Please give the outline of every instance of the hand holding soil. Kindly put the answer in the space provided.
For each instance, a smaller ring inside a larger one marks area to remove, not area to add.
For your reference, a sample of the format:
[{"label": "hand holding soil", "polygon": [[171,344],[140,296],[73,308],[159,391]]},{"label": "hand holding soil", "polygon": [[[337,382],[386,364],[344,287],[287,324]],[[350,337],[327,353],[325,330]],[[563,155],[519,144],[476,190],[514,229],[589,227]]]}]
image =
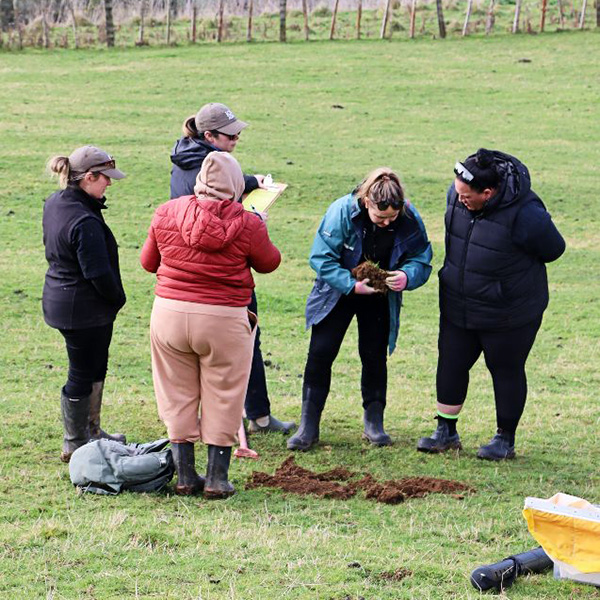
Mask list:
[{"label": "hand holding soil", "polygon": [[[354,289],[356,293],[363,293],[367,294],[376,292],[387,293],[388,287],[386,284],[386,279],[388,276],[388,272],[382,269],[376,264],[371,261],[366,261],[351,270],[352,275],[356,278],[359,283],[365,282],[363,286],[358,286]],[[369,288],[374,290],[374,292],[366,291],[361,290],[368,290]]]}]

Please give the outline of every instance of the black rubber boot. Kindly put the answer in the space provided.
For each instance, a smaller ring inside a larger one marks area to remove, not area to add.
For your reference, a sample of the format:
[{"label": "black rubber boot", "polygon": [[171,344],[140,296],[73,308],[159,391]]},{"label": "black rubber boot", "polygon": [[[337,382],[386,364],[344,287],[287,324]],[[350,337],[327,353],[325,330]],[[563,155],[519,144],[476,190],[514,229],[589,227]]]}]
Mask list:
[{"label": "black rubber boot", "polygon": [[257,421],[249,418],[249,433],[253,434],[258,433],[280,432],[286,435],[296,428],[296,422],[287,422],[279,420],[272,415],[268,415],[269,421],[267,425],[263,426],[259,425]]},{"label": "black rubber boot", "polygon": [[374,401],[367,404],[364,409],[363,422],[364,420],[364,431],[362,437],[370,442],[372,445],[381,447],[391,445],[392,441],[389,435],[384,431],[383,420],[383,416],[385,408],[385,404],[379,401]]},{"label": "black rubber boot", "polygon": [[451,435],[450,436],[448,424],[442,419],[438,418],[438,425],[436,429],[430,437],[424,437],[420,438],[417,444],[417,450],[422,452],[433,453],[440,453],[452,449],[460,450],[462,447],[458,433]]},{"label": "black rubber boot", "polygon": [[477,457],[481,459],[496,461],[511,459],[515,457],[514,445],[515,435],[505,431],[498,429],[496,434],[492,439],[489,444],[481,446],[477,453]]},{"label": "black rubber boot", "polygon": [[107,439],[125,444],[126,444],[126,435],[119,433],[109,434],[102,430],[100,426],[100,417],[103,393],[104,381],[100,381],[92,383],[92,392],[90,396],[89,421],[90,433],[91,439]]},{"label": "black rubber boot", "polygon": [[303,389],[301,420],[300,426],[296,434],[289,439],[286,446],[290,450],[295,450],[306,451],[319,441],[320,425],[321,416],[326,400],[328,394],[327,390],[312,388],[305,386]]},{"label": "black rubber boot", "polygon": [[75,398],[70,398],[64,393],[64,387],[61,391],[61,408],[64,432],[63,446],[60,458],[62,462],[68,463],[74,451],[85,444],[90,440],[89,417],[90,395],[79,399]]},{"label": "black rubber boot", "polygon": [[204,497],[208,499],[223,499],[233,495],[235,492],[235,488],[228,480],[228,474],[231,456],[231,447],[225,447],[208,445],[208,461],[206,479],[204,489]]},{"label": "black rubber boot", "polygon": [[172,453],[178,479],[175,488],[175,493],[181,495],[194,495],[199,493],[203,490],[205,483],[205,479],[197,474],[195,466],[195,459],[194,444],[191,442],[185,442],[181,443],[171,442]]}]

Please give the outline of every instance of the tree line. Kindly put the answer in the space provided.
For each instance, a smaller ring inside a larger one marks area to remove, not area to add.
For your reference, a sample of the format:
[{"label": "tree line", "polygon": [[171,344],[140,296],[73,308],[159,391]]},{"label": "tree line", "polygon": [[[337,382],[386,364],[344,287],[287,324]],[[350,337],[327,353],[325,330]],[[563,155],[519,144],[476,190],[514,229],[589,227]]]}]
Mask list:
[{"label": "tree line", "polygon": [[[22,48],[29,45],[51,46],[51,32],[57,27],[63,30],[64,47],[71,43],[75,48],[99,42],[114,47],[117,27],[124,22],[136,23],[136,45],[148,45],[148,28],[159,26],[164,30],[159,40],[168,45],[173,43],[173,31],[176,24],[184,19],[189,23],[188,40],[195,43],[198,39],[198,26],[201,15],[210,15],[216,42],[222,42],[225,38],[228,17],[234,16],[245,20],[245,40],[250,41],[256,40],[255,29],[256,18],[268,10],[278,12],[278,40],[285,43],[288,39],[289,19],[291,1],[285,0],[0,0],[0,28],[4,35],[0,39],[0,45]],[[408,36],[413,39],[416,34],[416,19],[419,10],[435,5],[436,37],[445,38],[447,34],[447,24],[442,0],[342,0],[345,9],[349,8],[355,13],[354,36],[361,39],[363,10],[376,6],[380,13],[379,38],[390,37],[392,29],[390,25],[394,9],[404,6],[408,16]],[[318,14],[329,19],[327,37],[332,40],[336,37],[337,20],[340,8],[340,0],[320,0],[295,0],[295,16],[301,16],[302,25],[294,24],[295,30],[302,28],[303,39],[311,40],[311,18]],[[556,21],[561,29],[565,29],[568,9],[571,20],[575,12],[575,28],[584,29],[589,0],[570,0],[571,6],[567,7],[568,0],[555,0]],[[485,10],[485,33],[490,34],[494,26],[500,0],[480,0],[487,3]],[[511,29],[513,34],[521,30],[523,0],[514,0]],[[467,0],[460,32],[464,36],[468,35],[474,8],[472,0]],[[549,0],[540,0],[539,23],[535,29],[541,32],[545,31]],[[79,32],[85,26],[99,29],[97,40],[83,39]],[[600,0],[595,0],[596,27],[600,27]],[[531,33],[534,28],[529,17],[525,29]],[[37,31],[36,36],[26,36],[32,30]],[[71,35],[67,38],[66,30],[71,29]]]}]

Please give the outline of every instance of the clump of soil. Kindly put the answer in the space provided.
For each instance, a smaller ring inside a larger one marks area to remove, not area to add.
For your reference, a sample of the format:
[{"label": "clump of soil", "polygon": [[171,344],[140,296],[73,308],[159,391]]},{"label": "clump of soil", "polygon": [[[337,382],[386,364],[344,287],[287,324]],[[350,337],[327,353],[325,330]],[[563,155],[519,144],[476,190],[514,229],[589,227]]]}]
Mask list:
[{"label": "clump of soil", "polygon": [[369,285],[375,289],[384,293],[388,292],[388,288],[385,281],[388,276],[388,272],[382,269],[374,262],[367,260],[350,271],[357,281],[361,281],[365,279],[369,279]]},{"label": "clump of soil", "polygon": [[442,493],[451,494],[457,498],[463,498],[456,492],[475,492],[473,488],[460,482],[426,477],[415,477],[379,482],[368,473],[358,480],[359,475],[342,467],[338,467],[322,473],[313,472],[296,465],[294,456],[290,456],[281,465],[272,476],[262,472],[254,471],[245,489],[261,487],[274,487],[285,491],[302,495],[315,495],[319,497],[346,500],[356,495],[359,490],[365,491],[365,498],[388,504],[397,504],[408,498],[419,498],[431,493]]},{"label": "clump of soil", "polygon": [[402,567],[401,567],[393,571],[380,573],[377,577],[381,580],[398,582],[412,575],[412,570]]}]

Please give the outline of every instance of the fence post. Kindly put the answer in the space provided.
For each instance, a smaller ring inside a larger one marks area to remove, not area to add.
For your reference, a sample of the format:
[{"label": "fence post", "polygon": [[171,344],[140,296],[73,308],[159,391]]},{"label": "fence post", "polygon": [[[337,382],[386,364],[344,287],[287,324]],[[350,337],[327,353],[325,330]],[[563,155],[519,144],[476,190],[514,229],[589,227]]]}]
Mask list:
[{"label": "fence post", "polygon": [[361,34],[361,29],[362,7],[362,0],[358,0],[357,10],[356,31],[356,38],[360,40]]},{"label": "fence post", "polygon": [[542,0],[541,14],[540,27],[540,32],[544,32],[547,7],[547,0]]},{"label": "fence post", "polygon": [[287,0],[279,0],[280,16],[280,27],[279,40],[282,44],[286,42],[286,28],[287,6]]},{"label": "fence post", "polygon": [[472,9],[472,6],[473,0],[468,0],[466,12],[465,19],[462,31],[462,35],[463,37],[467,35],[469,21]]},{"label": "fence post", "polygon": [[307,0],[302,0],[302,7],[304,23],[304,31],[305,41],[309,41],[309,30],[308,13]]},{"label": "fence post", "polygon": [[252,39],[252,31],[253,9],[253,0],[249,0],[248,11],[247,32],[246,37],[246,41],[251,43]]},{"label": "fence post", "polygon": [[436,0],[436,9],[438,22],[439,32],[440,38],[444,39],[446,37],[446,33],[444,17],[443,12],[442,0]]},{"label": "fence post", "polygon": [[417,0],[412,0],[411,7],[410,22],[409,35],[410,39],[414,39],[415,33],[416,10],[417,6]]},{"label": "fence post", "polygon": [[115,33],[113,17],[112,8],[112,0],[104,0],[105,16],[106,38],[107,47],[114,47],[115,41]]},{"label": "fence post", "polygon": [[380,33],[380,38],[384,40],[385,36],[386,30],[389,17],[389,12],[390,8],[391,0],[386,0],[386,3],[383,16],[381,28]]},{"label": "fence post", "polygon": [[337,15],[338,10],[339,0],[335,0],[331,23],[330,28],[329,40],[333,40],[334,38]]},{"label": "fence post", "polygon": [[192,0],[191,11],[191,39],[192,43],[196,43],[197,39],[197,10],[196,1]]},{"label": "fence post", "polygon": [[217,42],[221,43],[223,38],[224,16],[224,0],[219,0],[218,13],[218,19]]},{"label": "fence post", "polygon": [[513,19],[512,33],[514,34],[518,32],[519,30],[519,20],[520,16],[521,0],[516,0],[515,6],[514,21]]},{"label": "fence post", "polygon": [[579,25],[579,29],[583,29],[584,27],[585,19],[585,15],[587,7],[587,0],[583,0],[582,3]]}]

